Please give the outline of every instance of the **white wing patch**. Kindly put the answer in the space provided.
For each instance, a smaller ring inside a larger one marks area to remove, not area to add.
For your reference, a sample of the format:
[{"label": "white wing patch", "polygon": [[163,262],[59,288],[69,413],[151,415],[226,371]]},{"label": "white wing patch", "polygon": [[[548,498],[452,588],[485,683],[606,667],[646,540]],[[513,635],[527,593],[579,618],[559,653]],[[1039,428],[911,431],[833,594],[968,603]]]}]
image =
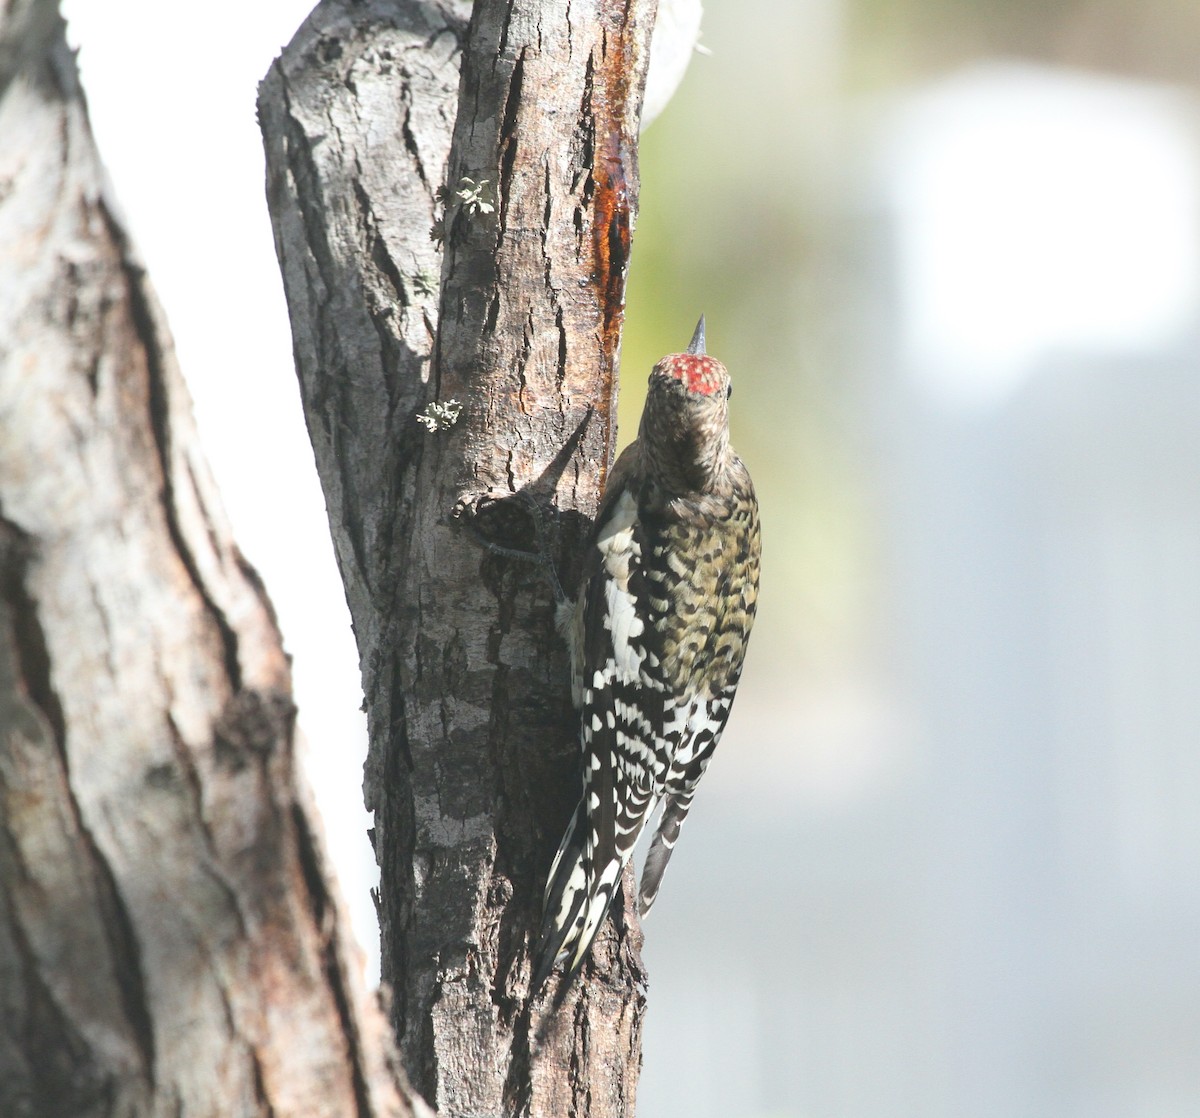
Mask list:
[{"label": "white wing patch", "polygon": [[607,577],[604,581],[605,609],[604,622],[612,637],[612,656],[618,678],[634,680],[639,678],[646,653],[633,642],[644,633],[644,622],[638,614],[637,603],[629,588],[631,568],[641,557],[640,546],[633,533],[638,514],[636,499],[628,490],[617,501],[597,541],[603,568]]},{"label": "white wing patch", "polygon": [[597,539],[596,545],[600,552],[604,566],[611,577],[619,581],[624,589],[628,590],[629,559],[636,546],[633,539],[633,532],[638,516],[636,498],[627,490],[617,500]]}]

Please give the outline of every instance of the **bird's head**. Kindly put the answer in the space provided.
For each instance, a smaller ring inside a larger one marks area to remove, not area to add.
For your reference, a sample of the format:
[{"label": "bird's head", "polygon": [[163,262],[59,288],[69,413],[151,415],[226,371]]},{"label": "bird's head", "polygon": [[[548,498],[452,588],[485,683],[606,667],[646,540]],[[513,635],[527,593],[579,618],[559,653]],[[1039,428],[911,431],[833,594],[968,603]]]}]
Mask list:
[{"label": "bird's head", "polygon": [[639,435],[649,465],[668,489],[707,491],[724,468],[729,453],[728,402],[733,388],[725,365],[705,352],[705,322],[702,316],[686,352],[666,355],[652,369]]}]

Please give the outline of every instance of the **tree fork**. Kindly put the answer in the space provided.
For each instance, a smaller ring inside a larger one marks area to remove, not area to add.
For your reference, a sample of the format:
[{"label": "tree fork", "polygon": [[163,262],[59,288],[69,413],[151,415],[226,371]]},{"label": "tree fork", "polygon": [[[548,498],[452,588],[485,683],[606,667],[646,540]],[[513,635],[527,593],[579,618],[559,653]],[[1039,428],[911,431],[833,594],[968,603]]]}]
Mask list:
[{"label": "tree fork", "polygon": [[515,493],[559,509],[554,528],[568,576],[598,502],[611,456],[625,272],[636,209],[638,119],[655,6],[653,0],[357,3],[327,1],[318,7],[262,83],[260,113],[268,156],[268,194],[289,305],[302,395],[360,651],[371,741],[364,787],[382,873],[383,976],[393,989],[393,1019],[413,1083],[445,1114],[632,1115],[640,1053],[644,981],[628,888],[580,983],[555,1019],[529,997],[530,956],[549,862],[578,794],[578,751],[565,652],[553,631],[552,601],[536,572],[478,549],[455,517],[503,543],[530,544],[531,528]]}]

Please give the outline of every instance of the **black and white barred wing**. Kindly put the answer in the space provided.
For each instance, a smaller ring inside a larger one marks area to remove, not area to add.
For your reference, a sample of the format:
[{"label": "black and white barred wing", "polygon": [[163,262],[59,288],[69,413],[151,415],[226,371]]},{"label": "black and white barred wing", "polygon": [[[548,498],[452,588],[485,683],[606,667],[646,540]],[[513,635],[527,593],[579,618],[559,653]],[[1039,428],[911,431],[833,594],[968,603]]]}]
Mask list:
[{"label": "black and white barred wing", "polygon": [[664,873],[699,783],[721,737],[731,708],[732,696],[732,691],[715,699],[699,698],[689,704],[682,740],[674,754],[663,784],[663,809],[643,869],[639,892],[639,914],[644,917],[649,911],[657,896]]},{"label": "black and white barred wing", "polygon": [[614,502],[598,534],[592,568],[579,603],[581,734],[584,768],[584,794],[557,856],[548,882],[539,977],[548,973],[557,957],[569,958],[569,975],[578,969],[606,914],[637,839],[659,798],[671,755],[667,738],[677,742],[687,722],[687,712],[677,712],[661,678],[661,639],[641,562],[647,543],[633,494],[627,491]]}]

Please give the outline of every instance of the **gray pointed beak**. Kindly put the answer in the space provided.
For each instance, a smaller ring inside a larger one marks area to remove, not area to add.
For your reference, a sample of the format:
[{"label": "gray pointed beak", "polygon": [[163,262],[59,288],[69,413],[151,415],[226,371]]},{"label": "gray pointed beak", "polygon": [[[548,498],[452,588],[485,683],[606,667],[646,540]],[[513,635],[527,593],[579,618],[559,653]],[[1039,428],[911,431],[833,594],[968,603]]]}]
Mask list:
[{"label": "gray pointed beak", "polygon": [[704,355],[706,351],[705,348],[705,317],[701,315],[690,343],[686,352],[692,355]]}]

